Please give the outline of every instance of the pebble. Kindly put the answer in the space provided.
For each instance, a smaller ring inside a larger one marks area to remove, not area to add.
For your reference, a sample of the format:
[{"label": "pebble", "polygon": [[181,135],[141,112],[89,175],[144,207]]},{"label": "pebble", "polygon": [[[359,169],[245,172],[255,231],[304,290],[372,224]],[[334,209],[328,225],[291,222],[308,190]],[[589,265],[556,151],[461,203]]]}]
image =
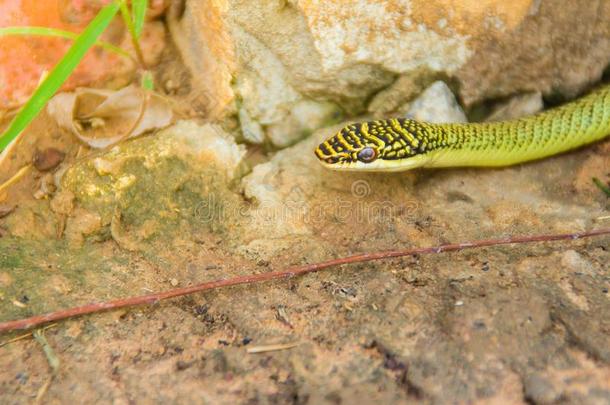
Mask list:
[{"label": "pebble", "polygon": [[37,151],[33,159],[33,163],[36,169],[42,172],[51,170],[55,168],[63,161],[65,157],[65,153],[55,148],[50,147],[41,151]]},{"label": "pebble", "polygon": [[407,118],[411,118],[420,121],[435,123],[462,123],[467,122],[467,118],[452,92],[446,84],[440,80],[431,85],[417,98],[412,102],[406,114]]},{"label": "pebble", "polygon": [[533,403],[548,404],[555,403],[559,398],[561,393],[558,390],[548,379],[538,375],[532,375],[524,379],[524,391],[525,397]]}]

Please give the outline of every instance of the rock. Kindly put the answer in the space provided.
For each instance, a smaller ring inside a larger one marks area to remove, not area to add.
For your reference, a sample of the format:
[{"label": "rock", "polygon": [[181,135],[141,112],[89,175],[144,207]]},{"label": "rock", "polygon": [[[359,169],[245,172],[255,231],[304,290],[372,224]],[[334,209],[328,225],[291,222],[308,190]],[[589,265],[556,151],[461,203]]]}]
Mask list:
[{"label": "rock", "polygon": [[256,121],[252,120],[248,112],[245,108],[240,108],[238,114],[241,127],[241,132],[244,139],[248,142],[252,144],[261,144],[265,141],[265,136],[262,128],[260,124]]},{"label": "rock", "polygon": [[608,380],[610,373],[607,367],[597,367],[592,359],[588,358],[584,353],[576,351],[570,351],[563,355],[569,359],[569,363],[561,365],[555,364],[528,375],[524,379],[524,393],[526,398],[533,403],[542,405],[553,404],[560,402],[577,403],[606,404],[610,398],[610,390],[608,390]]},{"label": "rock", "polygon": [[381,3],[372,0],[340,2],[317,2],[306,0],[272,2],[231,0],[206,4],[187,0],[184,10],[174,5],[168,17],[170,29],[186,64],[192,72],[194,86],[211,119],[231,116],[243,108],[251,120],[259,124],[268,140],[280,148],[297,141],[303,132],[309,132],[323,126],[324,118],[304,125],[294,107],[302,103],[322,103],[316,109],[324,111],[328,102],[338,112],[356,115],[368,110],[376,115],[384,115],[395,111],[433,81],[442,78],[459,90],[459,96],[467,108],[488,98],[499,98],[525,92],[539,92],[546,96],[572,97],[599,78],[610,60],[610,29],[605,22],[610,16],[610,6],[591,7],[589,1],[579,0],[565,7],[556,0],[519,0],[510,4],[497,0],[490,0],[477,6],[448,0],[421,1],[395,0]]},{"label": "rock", "polygon": [[284,148],[293,144],[309,135],[314,131],[337,122],[341,115],[335,104],[318,102],[310,100],[301,100],[292,106],[289,113],[286,118],[267,127],[267,135],[272,144],[279,148]]},{"label": "rock", "polygon": [[512,97],[507,101],[495,107],[491,114],[485,120],[489,122],[496,121],[503,121],[521,118],[535,114],[543,110],[544,104],[541,92],[534,92]]},{"label": "rock", "polygon": [[55,181],[53,174],[47,173],[41,177],[40,180],[38,189],[32,194],[35,199],[40,199],[47,198],[53,194],[56,190]]},{"label": "rock", "polygon": [[453,94],[446,84],[441,81],[437,81],[430,86],[416,99],[411,104],[406,114],[406,117],[421,121],[435,123],[449,123],[468,122],[465,114],[457,102]]},{"label": "rock", "polygon": [[63,160],[66,154],[55,148],[48,148],[41,151],[37,151],[34,156],[33,163],[36,169],[40,171],[48,171],[53,169],[57,167]]},{"label": "rock", "polygon": [[566,3],[559,0],[527,0],[526,9],[517,25],[507,26],[501,23],[500,33],[473,38],[473,47],[477,49],[467,63],[462,66],[455,76],[461,85],[460,97],[467,107],[487,98],[499,98],[522,92],[540,92],[546,96],[573,98],[601,78],[603,71],[610,61],[610,26],[606,23],[610,17],[610,3],[600,2],[594,6],[588,1],[582,0]]},{"label": "rock", "polygon": [[66,233],[72,241],[83,242],[82,236],[112,237],[130,250],[137,249],[138,243],[130,239],[142,240],[157,236],[172,228],[175,233],[181,221],[223,229],[231,225],[223,215],[225,208],[231,215],[229,204],[238,201],[238,196],[228,190],[228,185],[239,173],[241,161],[245,153],[244,148],[235,144],[233,139],[216,126],[208,124],[200,126],[190,121],[181,121],[151,137],[139,138],[119,145],[95,158],[75,164],[66,171],[61,181],[57,199],[63,196],[74,196],[75,210],[62,208],[71,204],[53,203],[55,211],[64,214],[70,212],[66,226]]},{"label": "rock", "polygon": [[389,114],[398,114],[401,109],[409,107],[408,102],[418,96],[426,87],[430,83],[434,81],[434,76],[430,75],[421,75],[421,77],[415,77],[412,75],[406,74],[400,76],[388,87],[378,92],[371,100],[367,108],[369,113],[374,115],[383,117]]},{"label": "rock", "polygon": [[555,403],[561,394],[561,391],[556,388],[549,380],[539,375],[535,374],[525,379],[524,384],[524,391],[525,397],[534,403],[542,405]]}]

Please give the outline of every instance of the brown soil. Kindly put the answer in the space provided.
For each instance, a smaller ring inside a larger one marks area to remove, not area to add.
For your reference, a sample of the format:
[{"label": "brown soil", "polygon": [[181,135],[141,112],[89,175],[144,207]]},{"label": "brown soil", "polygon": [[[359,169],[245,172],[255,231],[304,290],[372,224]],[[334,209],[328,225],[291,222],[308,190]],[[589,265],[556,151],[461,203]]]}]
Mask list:
[{"label": "brown soil", "polygon": [[[47,403],[332,403],[610,403],[610,238],[604,237],[590,240],[484,249],[350,266],[286,281],[236,287],[181,298],[151,306],[109,312],[61,322],[44,333],[61,365],[43,398]],[[609,207],[607,198],[588,181],[595,175],[607,181],[609,141],[570,154],[516,168],[487,172],[465,170],[360,176],[322,173],[312,158],[294,159],[299,150],[289,150],[276,161],[282,170],[274,186],[283,191],[299,186],[297,197],[317,208],[338,197],[356,203],[388,199],[404,209],[384,223],[348,221],[325,212],[306,228],[312,233],[271,239],[272,223],[255,235],[250,225],[233,218],[221,223],[203,223],[189,198],[175,199],[178,215],[122,223],[124,234],[138,240],[137,245],[125,245],[91,217],[91,206],[66,207],[53,197],[34,199],[45,174],[34,169],[12,189],[2,205],[17,207],[0,219],[0,320],[10,320],[80,304],[158,291],[215,279],[266,271],[352,253],[516,234],[575,230],[608,224],[602,217]],[[31,403],[52,374],[41,345],[29,338],[0,347],[0,403]],[[64,167],[72,165],[87,152],[42,115],[29,130],[18,154],[0,178],[31,160],[36,151],[53,147],[65,153]],[[257,210],[257,202],[244,199],[239,185],[230,185],[226,197],[246,210]],[[66,214],[82,228],[90,237],[75,241],[66,237]],[[295,342],[293,348],[248,355],[248,347]],[[179,77],[180,68],[166,59],[157,77]],[[359,179],[375,186],[363,200],[350,187]],[[165,204],[153,186],[140,192],[139,199]],[[143,204],[124,208],[123,219],[146,211]],[[188,99],[188,92],[172,84],[178,100]],[[21,333],[3,334],[3,342]],[[157,176],[175,173],[167,168]],[[197,115],[196,107],[184,115]]]}]

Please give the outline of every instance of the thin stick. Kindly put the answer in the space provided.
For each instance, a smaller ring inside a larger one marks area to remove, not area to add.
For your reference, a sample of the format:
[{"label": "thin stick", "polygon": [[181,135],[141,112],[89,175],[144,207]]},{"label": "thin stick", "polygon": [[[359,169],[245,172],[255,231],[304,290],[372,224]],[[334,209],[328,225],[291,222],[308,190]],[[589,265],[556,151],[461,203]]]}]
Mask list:
[{"label": "thin stick", "polygon": [[[7,345],[27,338],[32,336],[34,332],[28,332],[28,333],[21,335],[7,341],[3,342],[0,343],[0,347],[6,346]],[[57,326],[59,324],[51,324],[41,328],[42,331],[46,331],[46,330]]]},{"label": "thin stick", "polygon": [[33,335],[35,339],[42,347],[44,353],[51,368],[51,373],[47,380],[39,390],[35,400],[35,404],[40,404],[48,390],[55,377],[58,373],[60,365],[60,360],[56,355],[53,349],[46,339],[44,335],[44,329],[33,331]]},{"label": "thin stick", "polygon": [[247,349],[247,353],[250,354],[264,353],[274,351],[285,350],[293,348],[298,346],[300,342],[292,342],[294,343],[278,344],[262,345],[250,347]]},{"label": "thin stick", "polygon": [[97,312],[138,305],[153,304],[163,300],[218,288],[246,284],[282,279],[286,279],[340,265],[407,256],[418,254],[437,254],[443,252],[459,251],[467,249],[501,245],[564,240],[572,240],[610,234],[610,227],[586,232],[565,234],[510,237],[453,244],[447,244],[434,247],[415,248],[362,254],[330,260],[323,262],[299,266],[294,266],[282,271],[255,274],[211,281],[193,286],[140,296],[132,297],[105,302],[95,303],[49,313],[28,318],[0,323],[0,333],[20,329],[27,329],[44,323]]},{"label": "thin stick", "polygon": [[1,194],[7,189],[19,181],[22,177],[26,175],[28,171],[32,168],[32,164],[28,164],[20,169],[18,172],[9,179],[0,185],[0,194]]}]

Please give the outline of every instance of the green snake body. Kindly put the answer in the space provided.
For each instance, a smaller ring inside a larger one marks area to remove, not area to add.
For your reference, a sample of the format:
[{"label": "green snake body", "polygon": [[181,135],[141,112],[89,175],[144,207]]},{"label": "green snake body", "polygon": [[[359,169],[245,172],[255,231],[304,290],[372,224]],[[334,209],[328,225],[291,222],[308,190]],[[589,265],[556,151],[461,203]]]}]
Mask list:
[{"label": "green snake body", "polygon": [[601,139],[610,134],[610,85],[575,101],[533,116],[517,120],[490,123],[434,124],[399,118],[350,124],[318,146],[315,153],[323,164],[333,170],[399,171],[419,167],[437,168],[442,167],[475,166],[493,167],[506,166],[555,155]]}]

